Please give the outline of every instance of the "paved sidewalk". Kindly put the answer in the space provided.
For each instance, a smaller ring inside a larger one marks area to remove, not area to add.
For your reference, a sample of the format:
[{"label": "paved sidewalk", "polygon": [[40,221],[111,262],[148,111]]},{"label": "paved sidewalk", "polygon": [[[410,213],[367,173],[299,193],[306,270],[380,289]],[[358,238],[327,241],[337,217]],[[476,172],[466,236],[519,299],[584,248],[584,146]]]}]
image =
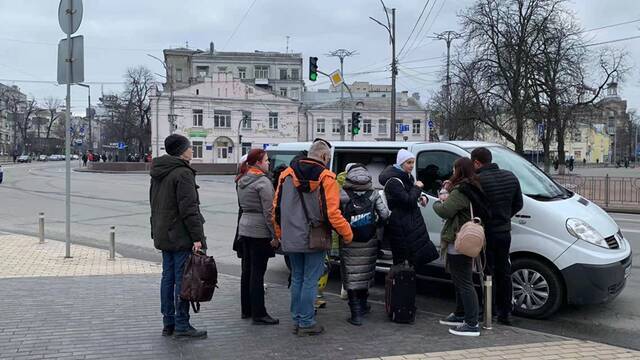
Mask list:
[{"label": "paved sidewalk", "polygon": [[[194,326],[209,330],[209,339],[196,341],[180,341],[160,336],[162,325],[159,309],[159,273],[145,274],[146,269],[158,270],[157,264],[120,258],[115,263],[131,262],[138,265],[124,267],[118,275],[91,276],[104,270],[80,272],[85,276],[60,276],[66,272],[35,271],[33,267],[44,266],[47,261],[29,261],[27,257],[40,256],[54,262],[64,262],[59,247],[65,244],[49,242],[41,253],[24,251],[35,245],[28,242],[34,238],[0,236],[0,262],[16,257],[15,246],[23,249],[24,261],[15,261],[13,266],[0,270],[0,306],[3,314],[0,318],[0,359],[215,359],[356,359],[369,358],[454,360],[459,359],[562,359],[640,358],[640,353],[590,342],[578,341],[517,328],[497,327],[477,338],[460,338],[448,334],[446,327],[437,324],[437,316],[420,311],[415,325],[400,325],[387,321],[382,304],[374,303],[373,312],[362,327],[354,327],[346,322],[348,308],[346,303],[335,296],[327,296],[328,308],[320,311],[318,320],[327,327],[327,333],[319,337],[298,338],[290,333],[291,325],[288,312],[289,293],[285,286],[270,285],[266,297],[267,307],[272,315],[281,319],[279,326],[253,326],[249,321],[240,319],[239,278],[220,274],[220,284],[212,302],[203,304],[202,312],[191,317]],[[92,269],[104,269],[110,266],[104,250],[84,249],[93,264]],[[82,249],[74,248],[74,254],[80,261]],[[24,277],[27,273],[39,274],[35,277]]]},{"label": "paved sidewalk", "polygon": [[148,262],[124,258],[117,256],[115,261],[107,261],[108,251],[84,246],[72,245],[71,250],[72,259],[65,259],[65,243],[47,240],[44,244],[39,244],[38,239],[33,237],[18,235],[0,235],[0,278],[20,277],[55,276],[117,275],[130,274],[161,273],[161,265]]}]

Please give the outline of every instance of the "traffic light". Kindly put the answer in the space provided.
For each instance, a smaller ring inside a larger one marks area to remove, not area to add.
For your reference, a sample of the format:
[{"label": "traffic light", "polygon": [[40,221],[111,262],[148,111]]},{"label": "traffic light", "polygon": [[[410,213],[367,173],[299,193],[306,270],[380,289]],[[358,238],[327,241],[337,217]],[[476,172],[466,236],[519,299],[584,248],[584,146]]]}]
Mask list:
[{"label": "traffic light", "polygon": [[352,112],[352,135],[358,135],[360,131],[360,121],[361,113],[359,112]]},{"label": "traffic light", "polygon": [[316,81],[318,77],[318,64],[317,66],[318,58],[316,57],[310,57],[309,60],[309,80],[312,81]]}]

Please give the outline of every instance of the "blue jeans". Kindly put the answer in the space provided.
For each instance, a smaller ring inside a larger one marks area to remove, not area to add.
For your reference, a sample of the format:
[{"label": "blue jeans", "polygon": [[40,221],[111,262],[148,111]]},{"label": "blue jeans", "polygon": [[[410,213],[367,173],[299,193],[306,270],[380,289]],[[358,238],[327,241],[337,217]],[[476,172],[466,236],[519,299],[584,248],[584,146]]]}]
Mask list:
[{"label": "blue jeans", "polygon": [[163,322],[164,326],[170,326],[175,325],[175,331],[184,331],[188,330],[190,326],[189,321],[189,307],[190,305],[188,301],[183,301],[180,297],[181,285],[184,266],[192,251],[179,251],[175,252],[167,251],[162,251],[163,267],[161,283],[161,311],[163,315]]},{"label": "blue jeans", "polygon": [[293,322],[302,328],[307,328],[315,325],[315,311],[314,304],[316,299],[317,293],[318,282],[324,270],[324,264],[325,252],[314,252],[310,253],[288,253],[290,261],[292,274],[291,281],[291,311]]}]

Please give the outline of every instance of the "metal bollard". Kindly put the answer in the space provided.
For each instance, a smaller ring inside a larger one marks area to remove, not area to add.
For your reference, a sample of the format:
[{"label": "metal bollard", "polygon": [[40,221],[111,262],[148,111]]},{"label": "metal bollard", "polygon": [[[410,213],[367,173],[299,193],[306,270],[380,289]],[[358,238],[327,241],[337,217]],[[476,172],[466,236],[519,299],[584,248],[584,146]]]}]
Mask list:
[{"label": "metal bollard", "polygon": [[45,216],[44,212],[40,212],[39,215],[39,244],[44,244],[45,242]]},{"label": "metal bollard", "polygon": [[110,231],[110,248],[108,260],[110,260],[114,261],[115,259],[116,250],[115,249],[115,226],[111,226]]},{"label": "metal bollard", "polygon": [[488,330],[492,330],[492,275],[487,275],[484,283],[485,287],[485,297],[484,302],[485,306],[484,313],[484,321],[483,328]]}]

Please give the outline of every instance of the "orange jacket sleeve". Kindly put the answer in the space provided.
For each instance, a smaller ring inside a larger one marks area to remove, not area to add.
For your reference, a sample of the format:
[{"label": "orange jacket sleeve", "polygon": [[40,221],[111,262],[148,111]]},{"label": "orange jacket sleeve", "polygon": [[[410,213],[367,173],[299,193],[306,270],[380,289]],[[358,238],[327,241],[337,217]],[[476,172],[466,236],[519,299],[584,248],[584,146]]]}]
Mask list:
[{"label": "orange jacket sleeve", "polygon": [[340,209],[340,192],[338,184],[334,176],[327,175],[321,183],[324,189],[327,212],[328,219],[331,225],[339,235],[343,237],[345,243],[350,243],[353,238],[353,234],[350,225],[343,216]]},{"label": "orange jacket sleeve", "polygon": [[281,210],[279,206],[279,200],[282,182],[282,177],[286,172],[286,170],[281,173],[281,174],[277,184],[276,190],[274,196],[273,202],[272,221],[274,229],[276,239],[280,240],[282,232],[280,225],[277,220],[277,214],[279,214]]}]

